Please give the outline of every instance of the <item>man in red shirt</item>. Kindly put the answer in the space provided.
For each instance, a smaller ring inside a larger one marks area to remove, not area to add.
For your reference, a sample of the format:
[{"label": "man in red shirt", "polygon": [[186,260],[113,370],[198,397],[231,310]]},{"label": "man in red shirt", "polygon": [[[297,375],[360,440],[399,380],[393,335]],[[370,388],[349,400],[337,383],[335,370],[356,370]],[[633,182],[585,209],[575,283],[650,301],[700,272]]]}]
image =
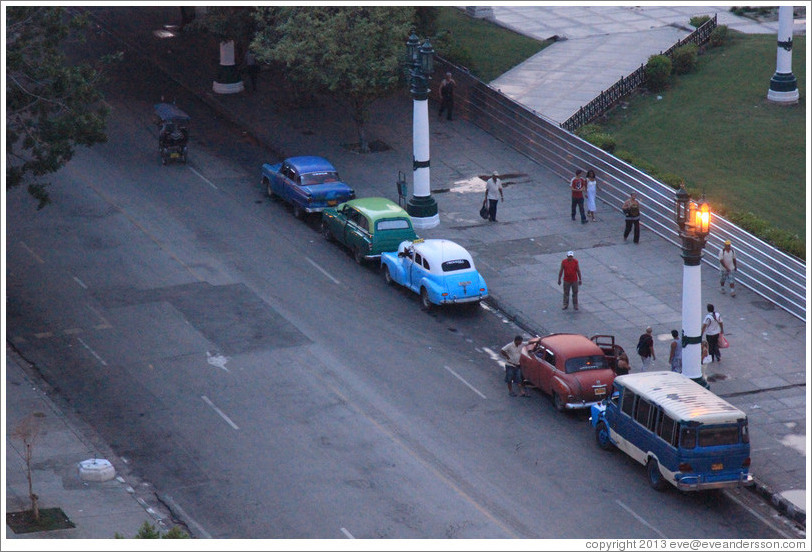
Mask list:
[{"label": "man in red shirt", "polygon": [[563,274],[563,305],[562,310],[568,309],[570,292],[571,290],[574,310],[578,311],[578,287],[582,282],[582,278],[577,259],[575,259],[573,251],[568,251],[566,259],[562,260],[557,282],[561,286]]},{"label": "man in red shirt", "polygon": [[572,194],[571,209],[571,217],[574,222],[577,205],[580,210],[581,223],[584,224],[588,223],[584,209],[584,192],[586,188],[586,181],[582,176],[583,171],[580,169],[575,170],[575,177],[571,179],[570,185]]}]

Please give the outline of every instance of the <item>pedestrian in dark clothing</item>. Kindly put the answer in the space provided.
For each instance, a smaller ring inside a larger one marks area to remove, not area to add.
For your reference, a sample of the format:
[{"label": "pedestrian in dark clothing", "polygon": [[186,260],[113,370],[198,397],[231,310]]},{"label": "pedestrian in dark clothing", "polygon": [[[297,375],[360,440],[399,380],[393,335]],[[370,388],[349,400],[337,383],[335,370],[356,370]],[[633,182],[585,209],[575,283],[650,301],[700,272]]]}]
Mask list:
[{"label": "pedestrian in dark clothing", "polygon": [[637,351],[642,361],[642,371],[648,371],[656,357],[654,350],[653,330],[650,326],[646,328],[646,332],[640,336],[637,346]]},{"label": "pedestrian in dark clothing", "polygon": [[639,244],[640,228],[639,222],[640,218],[639,202],[636,197],[636,193],[632,192],[629,199],[626,200],[623,204],[622,209],[625,216],[625,222],[624,241],[626,241],[633,228],[634,231],[633,240],[635,244]]},{"label": "pedestrian in dark clothing", "polygon": [[453,78],[451,73],[447,72],[445,77],[441,82],[440,87],[441,103],[438,115],[438,118],[441,118],[444,111],[447,111],[447,119],[452,121],[452,117],[454,94],[454,89],[457,83]]},{"label": "pedestrian in dark clothing", "polygon": [[582,176],[583,172],[580,168],[575,171],[575,177],[571,178],[570,185],[572,194],[571,209],[571,217],[573,221],[575,220],[576,206],[580,211],[581,223],[586,225],[587,221],[584,208],[584,193],[586,189],[586,181]]},{"label": "pedestrian in dark clothing", "polygon": [[558,277],[558,284],[561,285],[563,276],[564,283],[563,288],[563,303],[562,310],[568,309],[570,293],[571,291],[574,310],[578,311],[578,289],[582,282],[582,278],[578,262],[574,257],[573,251],[568,251],[566,259],[562,260]]},{"label": "pedestrian in dark clothing", "polygon": [[253,53],[249,50],[245,56],[245,68],[246,72],[249,76],[252,86],[252,90],[255,91],[257,90],[257,80],[260,68]]}]

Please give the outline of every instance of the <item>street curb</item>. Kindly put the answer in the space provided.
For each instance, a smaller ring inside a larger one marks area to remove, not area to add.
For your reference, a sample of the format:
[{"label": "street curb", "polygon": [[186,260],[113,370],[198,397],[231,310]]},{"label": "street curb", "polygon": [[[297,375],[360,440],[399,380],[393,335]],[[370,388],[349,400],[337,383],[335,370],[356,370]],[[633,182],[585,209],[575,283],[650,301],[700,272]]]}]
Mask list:
[{"label": "street curb", "polygon": [[[255,134],[250,124],[237,116],[209,93],[202,93],[178,79],[157,60],[139,48],[132,48],[148,59],[170,79],[214,110],[230,123],[240,128],[255,140],[262,147],[277,154],[282,158],[286,157],[283,152],[279,152],[274,146],[268,144]],[[757,480],[748,489],[756,493],[768,502],[777,511],[805,528],[805,512],[779,493],[774,491],[764,484]],[[492,308],[498,311],[531,336],[542,335],[549,333],[546,329],[538,327],[518,310],[510,306],[490,292],[489,297],[484,301]],[[165,502],[173,502],[171,498],[165,495],[160,497]],[[115,37],[126,43],[119,35]]]},{"label": "street curb", "polygon": [[755,480],[755,484],[747,489],[769,502],[779,513],[799,524],[805,529],[805,511],[794,504],[779,493],[774,491],[765,484]]}]

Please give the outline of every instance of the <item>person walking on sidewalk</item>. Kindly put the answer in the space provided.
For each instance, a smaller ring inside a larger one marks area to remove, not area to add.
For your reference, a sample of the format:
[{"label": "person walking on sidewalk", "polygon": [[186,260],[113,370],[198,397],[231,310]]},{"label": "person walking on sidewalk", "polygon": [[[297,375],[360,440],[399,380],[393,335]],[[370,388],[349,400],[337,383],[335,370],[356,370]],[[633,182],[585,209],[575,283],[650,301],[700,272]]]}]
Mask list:
[{"label": "person walking on sidewalk", "polygon": [[735,252],[732,248],[730,240],[726,240],[718,255],[720,266],[720,279],[721,293],[725,294],[725,283],[729,284],[731,297],[735,297],[736,293],[735,288],[735,277],[737,270],[737,262]]},{"label": "person walking on sidewalk", "polygon": [[626,241],[632,229],[634,230],[633,239],[635,244],[639,244],[640,228],[639,222],[640,220],[640,207],[635,192],[632,192],[629,198],[623,203],[622,208],[625,218],[625,222],[624,241]]},{"label": "person walking on sidewalk", "polygon": [[567,251],[567,257],[561,263],[558,278],[558,284],[562,285],[562,274],[563,276],[563,303],[562,310],[567,310],[569,303],[570,292],[571,293],[574,310],[578,311],[578,289],[582,282],[582,278],[578,261],[574,257],[574,251]]},{"label": "person walking on sidewalk", "polygon": [[570,180],[571,196],[571,217],[572,221],[575,221],[576,205],[580,211],[581,223],[586,225],[587,221],[584,209],[584,193],[586,189],[586,180],[581,176],[584,172],[580,169],[575,170],[575,176]]},{"label": "person walking on sidewalk", "polygon": [[656,355],[654,349],[653,330],[651,326],[648,326],[644,334],[642,334],[639,338],[637,346],[637,352],[642,361],[642,372],[649,371],[652,364],[652,362],[656,360]]},{"label": "person walking on sidewalk", "polygon": [[586,174],[585,208],[591,222],[595,222],[597,186],[596,176],[594,170],[589,169]]},{"label": "person walking on sidewalk", "polygon": [[520,395],[524,397],[528,396],[524,383],[523,377],[520,366],[521,351],[521,347],[523,340],[522,336],[517,335],[512,342],[505,345],[500,351],[502,356],[506,359],[505,366],[505,378],[510,396],[515,398],[516,394],[513,390],[512,383],[517,383],[520,389]]},{"label": "person walking on sidewalk", "polygon": [[441,102],[438,115],[439,120],[442,116],[443,112],[447,110],[447,118],[450,122],[452,120],[452,116],[454,97],[454,89],[457,83],[453,78],[451,73],[447,72],[444,79],[441,82],[440,86]]},{"label": "person walking on sidewalk", "polygon": [[708,313],[703,320],[702,331],[708,343],[709,352],[710,358],[718,363],[721,359],[719,344],[719,335],[724,331],[722,317],[716,312],[713,304],[708,303],[706,308]]},{"label": "person walking on sidewalk", "polygon": [[682,373],[682,345],[679,336],[679,332],[674,328],[671,333],[673,339],[670,345],[669,358],[669,362],[672,372]]},{"label": "person walking on sidewalk", "polygon": [[497,171],[493,171],[492,176],[486,182],[485,198],[488,202],[488,221],[496,222],[497,205],[500,198],[504,201],[503,188]]}]

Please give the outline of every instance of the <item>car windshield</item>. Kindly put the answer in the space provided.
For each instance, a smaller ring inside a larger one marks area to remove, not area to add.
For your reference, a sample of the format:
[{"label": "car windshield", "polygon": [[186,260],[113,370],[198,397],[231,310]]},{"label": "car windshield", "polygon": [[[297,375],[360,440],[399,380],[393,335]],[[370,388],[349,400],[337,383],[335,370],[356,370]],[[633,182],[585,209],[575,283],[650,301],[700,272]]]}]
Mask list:
[{"label": "car windshield", "polygon": [[301,175],[301,179],[302,185],[315,185],[327,183],[338,182],[339,180],[338,172],[315,172]]},{"label": "car windshield", "polygon": [[376,230],[380,231],[389,230],[398,230],[409,229],[409,222],[404,219],[385,219],[377,222],[376,225]]},{"label": "car windshield", "polygon": [[583,371],[601,369],[607,368],[607,363],[605,357],[602,355],[593,355],[589,356],[579,357],[568,359],[565,364],[565,371],[569,374]]},{"label": "car windshield", "polygon": [[467,269],[471,268],[470,262],[466,259],[459,259],[457,260],[444,261],[441,265],[443,272],[449,272]]}]

